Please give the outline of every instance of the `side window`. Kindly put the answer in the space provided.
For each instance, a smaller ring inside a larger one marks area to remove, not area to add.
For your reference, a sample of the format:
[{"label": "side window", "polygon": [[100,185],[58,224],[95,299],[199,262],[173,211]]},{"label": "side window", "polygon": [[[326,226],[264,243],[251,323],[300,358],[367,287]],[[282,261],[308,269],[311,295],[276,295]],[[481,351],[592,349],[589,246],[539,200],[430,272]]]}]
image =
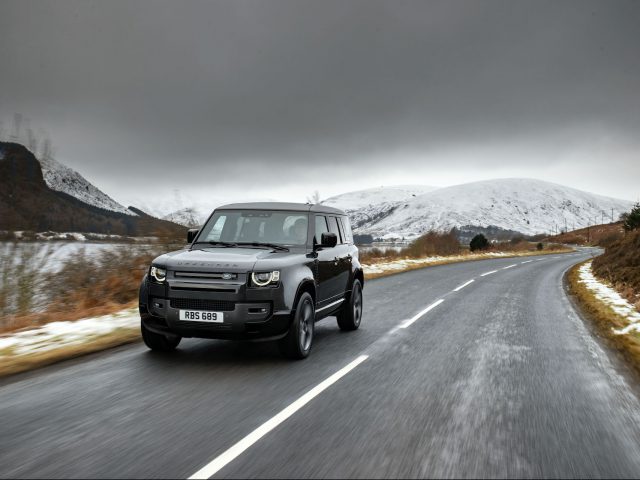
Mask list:
[{"label": "side window", "polygon": [[336,217],[337,222],[340,234],[339,239],[340,237],[342,241],[341,242],[339,241],[338,243],[347,243],[345,235],[344,230],[341,219],[340,217]]},{"label": "side window", "polygon": [[331,233],[335,233],[337,237],[337,242],[338,244],[342,243],[338,226],[337,221],[335,217],[328,217],[329,230]]},{"label": "side window", "polygon": [[314,243],[319,244],[321,241],[321,233],[328,233],[329,231],[327,224],[326,216],[317,215],[315,218],[315,234]]},{"label": "side window", "polygon": [[344,243],[353,244],[353,239],[349,219],[346,217],[339,217],[338,220],[341,232],[343,236]]}]

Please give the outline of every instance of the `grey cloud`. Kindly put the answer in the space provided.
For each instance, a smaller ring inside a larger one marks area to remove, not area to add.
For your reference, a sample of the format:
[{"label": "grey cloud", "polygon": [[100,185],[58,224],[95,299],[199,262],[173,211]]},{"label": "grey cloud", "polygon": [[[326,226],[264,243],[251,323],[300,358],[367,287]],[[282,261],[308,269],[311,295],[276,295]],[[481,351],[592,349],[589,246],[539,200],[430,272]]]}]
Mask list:
[{"label": "grey cloud", "polygon": [[[257,171],[262,179],[294,184],[297,177],[311,183],[321,163],[378,171],[383,181],[388,157],[407,151],[407,159],[395,166],[405,172],[471,167],[476,159],[447,157],[447,152],[512,144],[528,151],[520,160],[515,147],[508,157],[490,154],[482,160],[487,169],[503,169],[506,160],[526,175],[531,152],[539,152],[539,164],[552,166],[557,157],[548,152],[572,150],[603,137],[620,140],[609,154],[630,158],[625,148],[635,149],[640,125],[640,63],[638,59],[640,3],[631,1],[522,2],[504,1],[189,1],[29,2],[4,0],[0,5],[0,113],[5,119],[18,110],[51,132],[63,160],[101,179],[124,195],[135,185],[134,178],[144,175],[170,188],[172,177],[206,188],[213,175],[225,176],[225,185],[242,185],[242,172]],[[619,194],[619,185],[601,185],[599,193]],[[640,173],[633,161],[626,162],[629,173]],[[630,183],[624,195],[636,195]],[[584,184],[598,186],[597,177]]]}]

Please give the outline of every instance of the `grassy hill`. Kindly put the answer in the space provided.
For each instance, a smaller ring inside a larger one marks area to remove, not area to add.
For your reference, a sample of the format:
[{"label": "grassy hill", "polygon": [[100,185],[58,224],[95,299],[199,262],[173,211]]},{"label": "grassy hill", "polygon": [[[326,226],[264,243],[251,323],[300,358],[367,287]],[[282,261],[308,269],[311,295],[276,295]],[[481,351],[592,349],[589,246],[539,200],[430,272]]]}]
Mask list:
[{"label": "grassy hill", "polygon": [[602,224],[567,232],[557,235],[547,237],[543,240],[557,243],[573,244],[582,245],[591,245],[606,246],[623,237],[624,233],[622,222],[613,222],[615,223]]}]

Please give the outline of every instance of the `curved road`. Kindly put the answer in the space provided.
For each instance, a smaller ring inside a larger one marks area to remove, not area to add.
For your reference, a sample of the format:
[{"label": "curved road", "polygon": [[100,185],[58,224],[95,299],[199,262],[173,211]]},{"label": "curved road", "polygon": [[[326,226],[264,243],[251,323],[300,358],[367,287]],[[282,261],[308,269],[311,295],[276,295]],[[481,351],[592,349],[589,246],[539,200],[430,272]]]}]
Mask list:
[{"label": "curved road", "polygon": [[312,357],[299,363],[283,360],[273,345],[184,340],[175,355],[155,355],[138,343],[6,379],[0,385],[0,477],[188,477],[192,476],[239,477],[632,477],[640,476],[640,404],[636,391],[619,371],[614,357],[594,340],[563,291],[562,278],[567,268],[590,255],[588,250],[573,254],[479,261],[433,267],[366,282],[364,324],[358,332],[341,333],[332,318],[319,323]]}]

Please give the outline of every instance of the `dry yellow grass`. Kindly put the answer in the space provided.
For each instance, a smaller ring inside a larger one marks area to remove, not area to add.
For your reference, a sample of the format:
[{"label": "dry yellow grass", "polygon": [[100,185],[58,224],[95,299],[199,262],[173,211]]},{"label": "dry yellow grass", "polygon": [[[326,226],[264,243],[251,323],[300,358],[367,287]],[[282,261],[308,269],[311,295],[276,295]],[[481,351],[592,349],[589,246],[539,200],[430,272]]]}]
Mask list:
[{"label": "dry yellow grass", "polygon": [[582,262],[571,268],[567,274],[567,283],[569,291],[580,308],[591,321],[598,334],[611,346],[621,353],[631,367],[640,375],[640,334],[636,332],[619,335],[614,333],[613,329],[621,329],[629,324],[625,318],[618,314],[614,310],[597,298],[594,293],[583,284],[579,282],[579,268],[586,262]]},{"label": "dry yellow grass", "polygon": [[49,350],[21,355],[11,355],[9,351],[8,354],[2,355],[2,361],[0,364],[0,376],[4,376],[18,373],[76,357],[100,351],[133,342],[140,341],[141,337],[138,329],[130,329],[120,328],[108,334],[93,337],[82,343],[65,346]]}]

